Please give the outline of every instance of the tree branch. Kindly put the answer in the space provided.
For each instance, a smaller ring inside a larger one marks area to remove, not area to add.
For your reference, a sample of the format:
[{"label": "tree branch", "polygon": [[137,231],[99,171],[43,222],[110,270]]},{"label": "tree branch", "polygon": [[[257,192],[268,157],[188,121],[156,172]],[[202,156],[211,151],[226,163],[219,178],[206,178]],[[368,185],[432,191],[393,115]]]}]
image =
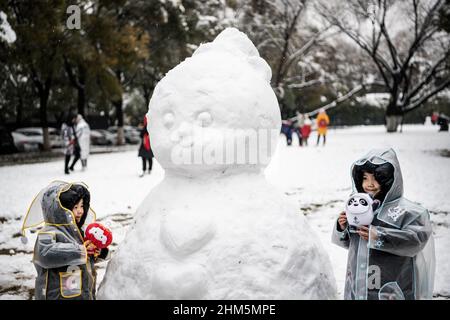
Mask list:
[{"label": "tree branch", "polygon": [[404,108],[404,113],[407,113],[419,107],[429,99],[441,91],[450,86],[450,78],[447,78],[443,83],[427,94],[423,96],[419,99],[411,103],[408,107]]},{"label": "tree branch", "polygon": [[410,100],[422,90],[435,76],[438,72],[438,67],[448,59],[450,55],[450,50],[448,50],[444,56],[436,62],[435,63],[431,68],[426,77],[413,89],[407,94],[406,95],[404,99],[405,104],[408,104]]}]

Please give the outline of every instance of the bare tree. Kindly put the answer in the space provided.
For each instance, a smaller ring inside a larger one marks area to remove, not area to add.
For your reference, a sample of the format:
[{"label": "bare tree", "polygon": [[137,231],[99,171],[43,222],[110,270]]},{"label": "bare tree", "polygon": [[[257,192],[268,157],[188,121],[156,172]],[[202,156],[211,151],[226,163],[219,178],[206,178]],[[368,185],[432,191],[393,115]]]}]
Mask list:
[{"label": "bare tree", "polygon": [[[318,10],[328,23],[336,27],[351,39],[368,55],[376,66],[380,78],[384,83],[390,98],[386,110],[386,126],[388,132],[395,132],[402,121],[405,114],[417,108],[450,85],[449,65],[450,47],[450,40],[447,34],[440,32],[437,20],[441,9],[445,1],[441,0],[428,1],[410,0],[403,2],[384,0],[363,1],[359,0],[353,0],[344,3],[340,2],[338,8],[323,4],[318,5]],[[395,36],[386,19],[388,14],[394,7],[406,16],[405,23],[410,22],[411,28],[408,32],[400,33]],[[361,24],[369,22],[369,32],[362,32]]]},{"label": "bare tree", "polygon": [[268,62],[273,70],[272,84],[283,109],[283,100],[286,90],[300,90],[325,84],[329,80],[319,65],[307,63],[305,59],[312,56],[317,47],[324,44],[326,38],[330,36],[329,27],[325,26],[319,29],[303,24],[308,6],[308,0],[257,0],[253,1],[244,1],[242,6],[238,11],[242,16],[238,18],[240,26],[250,37],[261,54]]}]

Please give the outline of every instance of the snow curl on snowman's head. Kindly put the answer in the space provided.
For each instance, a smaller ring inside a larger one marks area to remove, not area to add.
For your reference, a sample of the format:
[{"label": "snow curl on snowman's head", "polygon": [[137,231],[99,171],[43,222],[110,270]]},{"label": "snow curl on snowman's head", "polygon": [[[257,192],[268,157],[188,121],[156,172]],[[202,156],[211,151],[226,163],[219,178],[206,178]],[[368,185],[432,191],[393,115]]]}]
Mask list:
[{"label": "snow curl on snowman's head", "polygon": [[256,48],[246,35],[234,28],[228,28],[219,34],[213,42],[200,45],[193,55],[168,72],[156,87],[150,102],[147,117],[152,149],[158,161],[167,171],[188,176],[216,173],[220,174],[241,171],[258,171],[267,166],[276,148],[281,124],[281,118],[277,99],[270,85],[271,70],[268,64],[260,57]]}]

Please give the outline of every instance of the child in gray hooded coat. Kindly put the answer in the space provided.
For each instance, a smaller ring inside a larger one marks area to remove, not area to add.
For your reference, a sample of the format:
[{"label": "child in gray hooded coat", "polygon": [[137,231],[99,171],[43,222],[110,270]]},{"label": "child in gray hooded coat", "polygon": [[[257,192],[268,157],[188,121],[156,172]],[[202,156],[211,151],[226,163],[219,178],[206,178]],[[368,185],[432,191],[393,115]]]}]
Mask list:
[{"label": "child in gray hooded coat", "polygon": [[374,218],[370,226],[362,226],[355,232],[351,232],[344,211],[340,214],[334,226],[332,236],[332,242],[348,250],[348,259],[345,286],[344,298],[362,300],[431,299],[433,291],[435,262],[431,223],[428,211],[419,205],[403,197],[403,181],[399,162],[393,148],[384,150],[373,150],[353,164],[351,169],[353,186],[353,192],[363,192],[368,193],[375,199],[379,200],[380,204],[374,213]]},{"label": "child in gray hooded coat", "polygon": [[33,260],[37,273],[35,288],[35,298],[48,300],[71,299],[91,300],[95,299],[96,283],[96,273],[94,265],[101,258],[106,259],[107,249],[99,250],[92,243],[84,241],[83,226],[88,219],[93,221],[96,217],[87,217],[93,211],[89,211],[90,193],[83,184],[70,184],[62,182],[57,182],[51,184],[42,194],[41,202],[42,213],[45,224],[42,230],[38,232],[33,255]]}]

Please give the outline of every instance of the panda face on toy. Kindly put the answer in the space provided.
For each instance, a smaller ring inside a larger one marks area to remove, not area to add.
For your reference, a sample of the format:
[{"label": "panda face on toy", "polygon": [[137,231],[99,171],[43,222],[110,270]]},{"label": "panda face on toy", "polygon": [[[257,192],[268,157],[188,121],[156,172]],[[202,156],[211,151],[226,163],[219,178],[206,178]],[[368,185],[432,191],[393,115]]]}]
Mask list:
[{"label": "panda face on toy", "polygon": [[368,225],[372,222],[373,218],[373,200],[368,194],[364,193],[356,193],[349,198],[346,204],[346,209],[345,209],[347,217],[348,223],[353,226],[360,227],[358,226]]},{"label": "panda face on toy", "polygon": [[367,200],[361,197],[359,197],[355,196],[350,198],[347,204],[348,208],[352,208],[351,209],[354,214],[360,214],[366,212],[368,208],[369,204]]}]

